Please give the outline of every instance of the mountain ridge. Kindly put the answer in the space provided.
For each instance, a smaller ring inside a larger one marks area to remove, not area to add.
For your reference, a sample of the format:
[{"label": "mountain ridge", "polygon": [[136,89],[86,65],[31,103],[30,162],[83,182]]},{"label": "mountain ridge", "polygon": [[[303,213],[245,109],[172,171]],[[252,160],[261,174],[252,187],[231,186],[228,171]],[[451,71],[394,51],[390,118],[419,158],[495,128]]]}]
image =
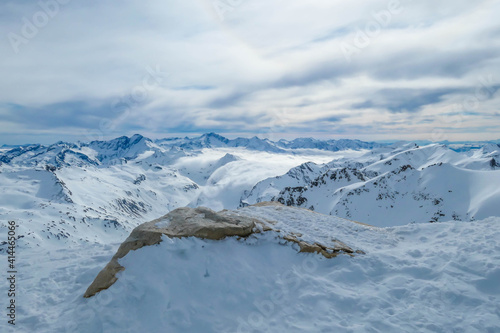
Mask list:
[{"label": "mountain ridge", "polygon": [[130,137],[124,136],[109,140],[71,143],[60,141],[50,145],[33,144],[16,147],[0,152],[0,163],[7,164],[18,162],[27,166],[34,166],[47,164],[57,167],[68,166],[74,163],[81,165],[85,164],[102,165],[117,163],[126,163],[131,160],[136,159],[142,154],[149,153],[149,157],[153,156],[155,160],[168,159],[168,155],[175,151],[181,155],[187,151],[195,151],[210,148],[243,148],[251,150],[279,153],[285,153],[290,150],[297,149],[314,149],[330,151],[370,149],[383,146],[373,142],[365,142],[357,140],[335,140],[297,139],[286,142],[282,141],[274,142],[267,139],[261,139],[255,136],[251,138],[244,138],[228,139],[218,134],[211,132],[192,138],[169,138],[153,140],[136,133]]},{"label": "mountain ridge", "polygon": [[[500,199],[495,188],[500,182],[497,176],[500,168],[500,146],[491,143],[474,150],[458,152],[442,144],[419,145],[415,143],[402,142],[366,149],[356,140],[339,141],[338,152],[329,146],[324,149],[303,148],[315,146],[322,148],[328,143],[309,138],[280,142],[283,149],[266,139],[228,139],[213,132],[193,139],[185,138],[165,139],[158,143],[141,135],[123,136],[112,140],[70,143],[61,141],[49,146],[36,144],[14,148],[0,154],[0,218],[23,221],[19,231],[24,243],[34,247],[42,241],[94,242],[100,238],[126,233],[142,222],[153,219],[181,206],[205,206],[215,210],[232,209],[260,202],[273,200],[379,226],[405,223],[453,220],[471,220],[500,214],[494,203]],[[434,186],[428,179],[444,186]],[[462,192],[471,196],[459,196]]]}]

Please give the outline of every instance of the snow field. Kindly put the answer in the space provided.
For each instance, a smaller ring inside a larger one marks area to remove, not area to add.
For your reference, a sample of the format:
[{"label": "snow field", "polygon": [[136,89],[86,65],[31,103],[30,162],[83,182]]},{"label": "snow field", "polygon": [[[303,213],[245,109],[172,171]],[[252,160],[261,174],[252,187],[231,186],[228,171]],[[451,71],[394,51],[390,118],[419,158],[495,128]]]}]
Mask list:
[{"label": "snow field", "polygon": [[356,249],[360,248],[367,253],[353,257],[342,255],[329,260],[315,254],[298,253],[296,247],[280,239],[275,232],[258,234],[245,240],[230,238],[220,241],[212,241],[193,238],[174,239],[164,238],[162,243],[131,252],[119,262],[126,267],[112,287],[89,299],[82,299],[83,292],[113,253],[110,247],[90,246],[55,252],[50,268],[43,264],[44,253],[37,259],[35,253],[23,270],[39,271],[40,278],[28,277],[19,283],[26,286],[24,304],[30,304],[20,317],[19,326],[27,331],[48,332],[121,332],[131,331],[166,332],[473,332],[496,332],[500,330],[500,221],[497,217],[475,222],[448,222],[429,224],[413,224],[388,228],[375,228],[295,208],[277,207],[248,207],[241,212],[267,218],[289,232],[301,232],[303,239],[326,241],[335,238]]}]

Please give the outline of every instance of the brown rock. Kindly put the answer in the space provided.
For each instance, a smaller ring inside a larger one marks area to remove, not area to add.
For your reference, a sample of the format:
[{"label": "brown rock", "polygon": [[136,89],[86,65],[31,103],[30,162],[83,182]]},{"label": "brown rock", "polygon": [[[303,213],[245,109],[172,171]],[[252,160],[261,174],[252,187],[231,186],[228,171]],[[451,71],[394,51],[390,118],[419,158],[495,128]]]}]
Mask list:
[{"label": "brown rock", "polygon": [[175,210],[166,215],[161,218],[143,224],[135,228],[127,239],[122,243],[117,252],[106,266],[97,276],[84,294],[86,298],[93,296],[100,291],[108,288],[116,282],[116,274],[125,268],[119,264],[118,259],[122,258],[132,250],[136,250],[145,246],[154,245],[160,243],[162,235],[166,235],[172,238],[179,237],[188,237],[192,236],[200,238],[217,240],[231,236],[238,236],[245,237],[251,235],[256,224],[257,220],[252,218],[240,215],[232,211],[224,211],[217,213],[205,207],[191,208],[184,207]]},{"label": "brown rock", "polygon": [[[190,237],[196,237],[206,239],[219,240],[230,236],[246,237],[255,232],[261,232],[256,226],[261,226],[263,232],[270,231],[281,232],[272,226],[276,223],[272,221],[263,221],[250,217],[242,215],[237,211],[224,210],[220,212],[215,212],[205,207],[191,208],[179,208],[160,218],[140,225],[134,229],[130,235],[120,246],[117,252],[106,266],[99,273],[83,295],[86,299],[113,285],[117,280],[116,274],[126,269],[117,262],[131,251],[160,243],[163,235],[173,238]],[[321,254],[327,258],[332,258],[343,252],[352,256],[355,252],[345,244],[337,240],[332,240],[336,243],[335,247],[328,247],[318,243],[310,244],[297,238],[303,237],[300,233],[279,236],[288,241],[298,244],[300,248],[300,252]],[[265,206],[282,204],[273,202],[268,204],[264,202],[257,205]]]}]

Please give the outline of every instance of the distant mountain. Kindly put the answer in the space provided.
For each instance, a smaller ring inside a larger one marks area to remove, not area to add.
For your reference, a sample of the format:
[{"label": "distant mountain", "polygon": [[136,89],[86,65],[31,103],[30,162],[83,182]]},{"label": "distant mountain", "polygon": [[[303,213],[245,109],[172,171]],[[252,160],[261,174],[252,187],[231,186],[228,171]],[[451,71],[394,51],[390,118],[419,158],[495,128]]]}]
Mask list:
[{"label": "distant mountain", "polygon": [[266,139],[261,139],[257,137],[229,139],[215,133],[208,133],[199,137],[191,138],[181,138],[161,139],[154,142],[161,146],[176,146],[190,150],[194,149],[230,147],[242,147],[253,150],[279,153],[283,153],[289,150],[296,149],[317,149],[322,150],[335,151],[351,149],[355,150],[366,149],[371,149],[385,145],[372,142],[365,142],[357,140],[320,140],[309,138],[301,138],[291,141],[281,140],[276,142]]},{"label": "distant mountain", "polygon": [[314,209],[315,211],[378,225],[402,224],[412,222],[479,219],[490,215],[499,216],[500,189],[500,147],[494,143],[486,143],[476,149],[456,151],[443,144],[420,145],[407,142],[380,145],[356,140],[332,140],[300,139],[275,142],[257,137],[228,139],[213,132],[194,138],[170,138],[153,141],[140,135],[86,143],[58,142],[48,146],[37,144],[20,146],[0,151],[0,220],[16,219],[22,222],[19,232],[27,242],[38,243],[40,239],[93,241],[109,232],[126,233],[142,221],[153,219],[177,207],[203,205],[215,209],[232,209],[261,201],[276,200],[288,205]]},{"label": "distant mountain", "polygon": [[89,143],[72,143],[60,142],[47,146],[39,145],[39,144],[17,147],[0,153],[0,163],[32,167],[49,165],[58,168],[72,166],[99,165],[103,166],[117,164],[122,164],[132,160],[138,162],[146,159],[155,162],[165,163],[184,155],[181,149],[165,149],[158,146],[149,139],[137,134],[130,137],[123,136],[109,141],[93,141]]},{"label": "distant mountain", "polygon": [[136,158],[147,151],[154,151],[156,148],[150,139],[144,137],[141,135],[137,134],[130,137],[123,136],[109,141],[94,141],[88,144],[84,144],[81,146],[90,148],[97,152],[96,158],[101,162],[108,161],[115,159],[121,159],[130,160]]},{"label": "distant mountain", "polygon": [[106,141],[93,141],[89,143],[74,143],[60,142],[47,146],[37,144],[20,146],[0,151],[0,163],[29,166],[42,166],[49,165],[58,168],[66,166],[101,165],[107,165],[122,164],[131,161],[142,163],[152,163],[169,164],[176,159],[185,156],[190,152],[214,148],[241,148],[258,151],[277,153],[284,153],[299,149],[314,149],[330,151],[372,149],[384,145],[373,143],[364,142],[357,140],[334,140],[298,139],[291,141],[284,141],[274,142],[267,139],[261,139],[257,137],[229,139],[215,133],[209,133],[193,138],[167,138],[153,141],[138,134],[128,137],[124,136]]},{"label": "distant mountain", "polygon": [[345,139],[337,140],[321,140],[310,138],[299,138],[291,141],[283,140],[278,141],[277,144],[279,147],[291,149],[319,149],[324,150],[335,151],[351,149],[357,150],[362,149],[371,149],[384,146],[380,144],[373,142],[365,142],[358,140],[349,140]]},{"label": "distant mountain", "polygon": [[86,164],[89,165],[96,165],[100,163],[94,156],[84,153],[78,144],[59,142],[49,146],[43,146],[38,144],[18,147],[7,151],[0,155],[0,162],[5,164],[29,166],[42,166],[49,165],[57,167],[68,166],[72,165],[79,166]]}]

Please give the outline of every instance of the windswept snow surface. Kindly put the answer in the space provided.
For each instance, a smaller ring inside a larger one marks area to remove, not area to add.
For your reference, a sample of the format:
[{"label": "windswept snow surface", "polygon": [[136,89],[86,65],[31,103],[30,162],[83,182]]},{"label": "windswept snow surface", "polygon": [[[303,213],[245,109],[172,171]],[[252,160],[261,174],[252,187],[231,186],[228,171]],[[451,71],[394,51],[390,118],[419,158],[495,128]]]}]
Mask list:
[{"label": "windswept snow surface", "polygon": [[[326,259],[318,255],[298,253],[296,247],[278,238],[275,232],[258,234],[245,240],[230,238],[220,241],[211,241],[194,238],[172,239],[164,238],[162,243],[131,252],[119,262],[126,267],[112,287],[87,300],[81,297],[100,269],[107,263],[117,244],[73,246],[68,248],[27,250],[20,253],[19,308],[16,332],[247,332],[500,332],[500,218],[471,222],[448,222],[429,224],[416,224],[387,228],[371,227],[297,208],[285,207],[248,207],[240,211],[244,214],[277,221],[276,226],[287,232],[301,233],[305,239],[327,242],[336,238],[356,249],[362,249],[367,254]],[[0,323],[2,332],[9,332],[4,320]],[[2,290],[7,283],[2,280]]]}]

